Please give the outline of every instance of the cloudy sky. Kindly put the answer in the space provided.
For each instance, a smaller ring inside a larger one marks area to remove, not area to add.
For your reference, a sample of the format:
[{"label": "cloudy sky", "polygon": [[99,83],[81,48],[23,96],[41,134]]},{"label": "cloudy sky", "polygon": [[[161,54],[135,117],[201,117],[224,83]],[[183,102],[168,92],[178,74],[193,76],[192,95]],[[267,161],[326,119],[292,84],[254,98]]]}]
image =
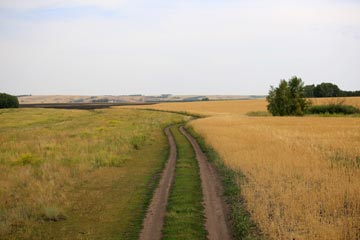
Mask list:
[{"label": "cloudy sky", "polygon": [[89,95],[112,94],[158,94],[162,93],[187,94],[267,94],[270,85],[276,85],[280,79],[287,79],[294,75],[301,77],[308,84],[326,82],[334,82],[345,90],[360,89],[360,1],[356,0],[210,0],[155,0],[151,1],[139,0],[0,0],[0,91],[15,94],[78,94]]}]

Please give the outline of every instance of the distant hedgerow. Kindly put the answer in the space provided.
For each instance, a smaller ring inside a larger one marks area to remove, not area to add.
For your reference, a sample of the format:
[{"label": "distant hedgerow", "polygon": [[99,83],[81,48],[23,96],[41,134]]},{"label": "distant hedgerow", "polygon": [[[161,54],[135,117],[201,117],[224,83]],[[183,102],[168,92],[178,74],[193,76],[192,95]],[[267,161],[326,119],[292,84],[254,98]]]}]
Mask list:
[{"label": "distant hedgerow", "polygon": [[344,105],[340,103],[337,104],[319,105],[317,105],[313,106],[308,109],[308,112],[311,114],[342,114],[347,115],[360,113],[360,109],[350,105]]}]

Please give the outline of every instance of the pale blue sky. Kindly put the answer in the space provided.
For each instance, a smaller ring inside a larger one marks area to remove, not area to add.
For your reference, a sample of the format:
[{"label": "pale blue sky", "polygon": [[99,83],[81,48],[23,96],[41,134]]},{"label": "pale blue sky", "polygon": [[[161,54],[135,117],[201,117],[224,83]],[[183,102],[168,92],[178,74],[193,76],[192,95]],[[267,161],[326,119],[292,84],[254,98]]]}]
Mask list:
[{"label": "pale blue sky", "polygon": [[302,77],[306,84],[332,82],[347,90],[360,89],[360,2],[348,0],[297,1],[293,0],[236,0],[186,1],[102,0],[0,0],[0,92],[8,92],[14,94],[81,94],[85,95],[110,94],[158,94],[162,93],[185,94],[266,94],[270,85],[276,85],[280,79],[289,78],[294,75]]}]

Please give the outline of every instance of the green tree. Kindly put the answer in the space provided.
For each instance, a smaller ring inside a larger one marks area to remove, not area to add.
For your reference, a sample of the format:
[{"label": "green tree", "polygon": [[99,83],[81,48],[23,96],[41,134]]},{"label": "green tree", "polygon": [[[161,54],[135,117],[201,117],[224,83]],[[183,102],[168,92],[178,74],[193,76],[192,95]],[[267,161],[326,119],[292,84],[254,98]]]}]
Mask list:
[{"label": "green tree", "polygon": [[305,96],[306,98],[321,97],[339,97],[356,96],[360,96],[360,91],[345,91],[340,89],[336,84],[330,83],[322,83],[315,86],[314,84],[312,85],[306,85],[304,88],[305,92]]},{"label": "green tree", "polygon": [[5,93],[0,93],[0,108],[18,108],[19,106],[18,98],[15,96],[10,95]]},{"label": "green tree", "polygon": [[311,85],[307,85],[304,87],[304,91],[305,97],[309,98],[313,98],[314,97],[314,93],[315,85],[313,84]]},{"label": "green tree", "polygon": [[338,97],[342,95],[342,92],[337,85],[330,83],[321,83],[315,87],[314,92],[315,97]]},{"label": "green tree", "polygon": [[301,116],[305,113],[310,103],[305,99],[304,90],[304,84],[301,79],[302,78],[292,77],[289,81],[281,80],[279,86],[275,89],[272,85],[269,92],[269,94],[267,97],[268,105],[267,107],[270,113],[275,116],[287,116],[285,115]]}]

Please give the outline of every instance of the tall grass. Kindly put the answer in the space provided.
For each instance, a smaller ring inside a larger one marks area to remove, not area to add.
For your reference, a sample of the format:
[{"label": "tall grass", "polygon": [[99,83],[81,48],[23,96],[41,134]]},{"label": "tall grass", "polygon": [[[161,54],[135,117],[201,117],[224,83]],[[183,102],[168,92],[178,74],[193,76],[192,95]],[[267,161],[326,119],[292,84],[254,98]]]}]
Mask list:
[{"label": "tall grass", "polygon": [[89,111],[38,109],[20,109],[16,110],[0,110],[0,239],[48,239],[56,236],[57,239],[74,239],[82,237],[110,239],[121,236],[125,239],[135,238],[141,227],[141,221],[146,208],[145,204],[154,186],[154,174],[160,171],[166,156],[167,140],[161,130],[167,125],[183,121],[186,117],[174,114],[122,109],[113,109]]}]

